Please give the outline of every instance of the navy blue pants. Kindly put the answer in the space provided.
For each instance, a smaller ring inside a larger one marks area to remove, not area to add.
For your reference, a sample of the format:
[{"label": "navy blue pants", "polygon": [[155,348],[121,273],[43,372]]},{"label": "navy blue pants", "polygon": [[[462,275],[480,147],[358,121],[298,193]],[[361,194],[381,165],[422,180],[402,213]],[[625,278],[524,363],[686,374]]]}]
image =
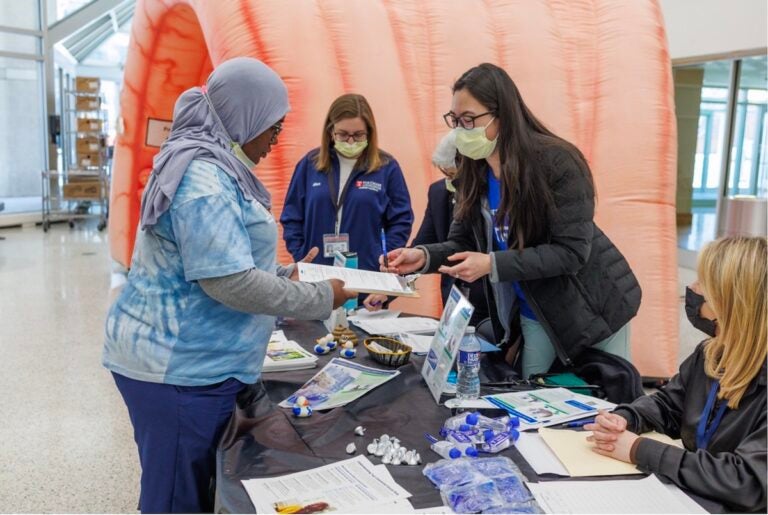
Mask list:
[{"label": "navy blue pants", "polygon": [[237,394],[246,386],[242,383],[231,378],[221,383],[207,386],[187,387],[138,381],[113,373],[114,380],[126,404],[134,430],[134,438],[137,444],[142,471],[139,507],[142,513],[209,513],[213,511],[213,489],[215,474],[215,454],[217,443],[234,409]]}]

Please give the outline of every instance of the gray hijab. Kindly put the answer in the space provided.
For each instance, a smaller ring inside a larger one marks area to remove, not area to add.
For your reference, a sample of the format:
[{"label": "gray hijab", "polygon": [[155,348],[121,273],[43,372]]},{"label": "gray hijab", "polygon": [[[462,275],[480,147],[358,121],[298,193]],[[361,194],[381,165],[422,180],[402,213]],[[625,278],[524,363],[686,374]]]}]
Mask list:
[{"label": "gray hijab", "polygon": [[257,59],[240,57],[226,61],[218,66],[207,79],[206,86],[192,88],[184,92],[176,102],[171,133],[154,159],[152,172],[142,198],[140,222],[142,229],[155,224],[160,216],[168,209],[187,168],[194,159],[201,159],[216,165],[236,181],[246,199],[257,201],[269,209],[271,205],[271,196],[267,189],[245,164],[236,157],[232,143],[243,145],[261,134],[285,116],[290,109],[286,86],[273,70]]}]

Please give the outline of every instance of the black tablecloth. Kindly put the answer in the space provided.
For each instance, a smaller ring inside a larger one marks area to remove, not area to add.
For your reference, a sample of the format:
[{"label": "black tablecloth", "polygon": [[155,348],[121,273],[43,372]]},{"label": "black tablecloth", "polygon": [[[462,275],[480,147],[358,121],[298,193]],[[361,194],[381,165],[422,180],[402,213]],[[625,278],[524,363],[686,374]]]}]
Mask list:
[{"label": "black tablecloth", "polygon": [[[242,484],[243,479],[279,476],[318,467],[351,457],[345,450],[349,442],[355,442],[358,452],[364,454],[367,443],[384,433],[400,438],[402,445],[419,451],[425,464],[440,458],[429,449],[424,433],[437,434],[445,419],[452,414],[449,409],[436,404],[420,374],[422,358],[412,356],[411,361],[400,368],[399,376],[348,405],[323,412],[316,412],[309,418],[294,418],[288,409],[279,408],[277,404],[288,397],[323,367],[332,357],[338,357],[338,350],[320,357],[317,368],[296,371],[263,373],[263,383],[252,386],[240,396],[236,409],[217,449],[216,513],[254,513],[254,508]],[[391,465],[387,467],[395,480],[413,495],[408,499],[416,509],[442,505],[439,493],[422,473],[423,466]],[[327,333],[322,323],[289,321],[282,327],[287,337],[310,349],[316,339]],[[514,447],[500,454],[510,457],[530,480],[535,482],[540,479]],[[360,338],[355,360],[365,365],[386,368],[369,358]],[[368,429],[364,437],[355,436],[354,429],[358,424]],[[717,506],[693,497],[709,511],[717,511]],[[378,458],[370,457],[376,465],[380,462]],[[626,476],[635,480],[643,476]]]}]

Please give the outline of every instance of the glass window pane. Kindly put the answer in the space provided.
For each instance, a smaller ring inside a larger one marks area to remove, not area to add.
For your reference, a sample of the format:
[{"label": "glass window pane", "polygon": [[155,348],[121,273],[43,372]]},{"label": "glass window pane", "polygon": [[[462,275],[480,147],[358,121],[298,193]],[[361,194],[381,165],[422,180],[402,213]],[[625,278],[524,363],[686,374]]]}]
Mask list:
[{"label": "glass window pane", "polygon": [[736,108],[733,141],[733,145],[730,150],[728,192],[728,196],[741,195],[766,197],[765,186],[765,157],[766,151],[765,116],[768,105],[768,59],[763,56],[742,59],[739,81],[738,102]]},{"label": "glass window pane", "polygon": [[0,2],[0,24],[5,26],[35,30],[40,30],[39,4],[37,0],[5,0]]},{"label": "glass window pane", "polygon": [[0,32],[0,51],[14,52],[21,53],[39,55],[40,53],[40,38],[36,36],[28,36],[19,34]]},{"label": "glass window pane", "polygon": [[47,0],[48,12],[48,23],[52,24],[94,1],[95,0]]},{"label": "glass window pane", "polygon": [[34,61],[4,58],[0,57],[0,199],[11,197],[41,197],[41,181],[40,174],[44,166],[44,152],[47,147],[42,128],[42,111],[43,101],[41,87],[42,74],[40,62]]}]

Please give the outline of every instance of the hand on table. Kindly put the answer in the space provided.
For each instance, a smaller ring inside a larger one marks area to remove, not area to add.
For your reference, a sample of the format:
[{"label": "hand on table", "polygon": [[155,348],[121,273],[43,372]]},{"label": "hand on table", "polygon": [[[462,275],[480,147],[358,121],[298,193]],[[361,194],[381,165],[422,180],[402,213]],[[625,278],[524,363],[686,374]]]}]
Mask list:
[{"label": "hand on table", "polygon": [[592,450],[596,453],[626,462],[631,464],[630,453],[633,445],[639,436],[631,431],[626,430],[627,424],[625,419],[618,415],[601,410],[596,418],[594,423],[586,425],[582,428],[586,431],[592,431],[592,435],[587,437],[587,441],[595,443],[595,447]]},{"label": "hand on table", "polygon": [[447,258],[450,261],[462,261],[454,266],[441,266],[437,271],[467,282],[472,282],[491,273],[491,258],[489,254],[477,252],[461,252],[452,255]]},{"label": "hand on table", "polygon": [[384,304],[389,298],[385,295],[375,294],[370,294],[364,299],[363,304],[366,309],[371,312],[377,311],[381,310]]},{"label": "hand on table", "polygon": [[[313,261],[319,252],[319,247],[312,247],[304,258],[299,262],[308,263]],[[298,267],[294,265],[294,269],[290,276],[290,280],[297,281],[299,276]]]}]

